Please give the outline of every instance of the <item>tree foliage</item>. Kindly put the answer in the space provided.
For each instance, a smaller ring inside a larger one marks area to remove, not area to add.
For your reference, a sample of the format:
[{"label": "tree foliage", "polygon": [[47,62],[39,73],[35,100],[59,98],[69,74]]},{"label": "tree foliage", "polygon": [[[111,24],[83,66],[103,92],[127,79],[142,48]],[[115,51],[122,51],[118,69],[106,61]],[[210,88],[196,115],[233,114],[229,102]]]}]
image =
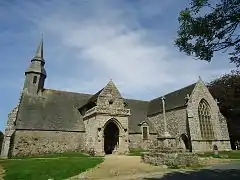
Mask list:
[{"label": "tree foliage", "polygon": [[208,87],[210,92],[213,96],[213,97],[217,99],[219,103],[219,107],[222,113],[227,116],[232,114],[239,113],[240,111],[240,71],[238,70],[234,70],[227,74],[226,74],[219,78],[214,80],[208,84]]},{"label": "tree foliage", "polygon": [[175,41],[175,45],[179,46],[179,50],[184,52],[188,55],[194,56],[201,60],[211,61],[211,60],[215,51],[229,51],[230,59],[231,62],[235,63],[238,68],[240,65],[240,5],[240,0],[219,0],[215,3],[213,3],[217,1],[205,0],[191,0],[190,6],[184,10],[180,12],[179,19],[180,26],[178,32],[178,36]]}]

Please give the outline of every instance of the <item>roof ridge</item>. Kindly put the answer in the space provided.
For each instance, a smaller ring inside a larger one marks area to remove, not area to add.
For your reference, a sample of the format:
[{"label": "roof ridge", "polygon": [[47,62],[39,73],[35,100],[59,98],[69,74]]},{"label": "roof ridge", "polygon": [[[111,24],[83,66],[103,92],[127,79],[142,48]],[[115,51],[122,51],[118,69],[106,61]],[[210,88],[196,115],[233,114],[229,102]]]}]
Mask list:
[{"label": "roof ridge", "polygon": [[43,92],[45,90],[53,91],[66,93],[79,94],[90,95],[94,95],[92,94],[86,93],[76,92],[68,91],[60,90],[52,89],[44,88]]},{"label": "roof ridge", "polygon": [[176,92],[184,89],[193,85],[196,85],[196,83],[192,83],[192,84],[186,86],[182,88],[175,90],[171,92],[158,97],[151,100],[149,101],[151,101],[161,98],[163,96],[167,96],[168,95]]},{"label": "roof ridge", "polygon": [[141,101],[145,102],[149,102],[149,100],[144,100],[134,99],[124,98],[122,99],[128,100]]}]

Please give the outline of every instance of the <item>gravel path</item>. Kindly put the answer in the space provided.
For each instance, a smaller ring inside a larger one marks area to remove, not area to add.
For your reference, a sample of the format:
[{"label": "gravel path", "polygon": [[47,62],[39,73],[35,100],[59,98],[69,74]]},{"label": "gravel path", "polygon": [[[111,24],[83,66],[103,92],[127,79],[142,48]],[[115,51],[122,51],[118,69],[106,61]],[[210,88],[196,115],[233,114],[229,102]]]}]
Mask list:
[{"label": "gravel path", "polygon": [[240,161],[236,162],[228,162],[231,160],[220,160],[222,159],[207,160],[208,164],[225,163],[225,164],[214,165],[198,170],[183,170],[175,169],[177,170],[168,169],[165,167],[152,166],[141,162],[141,158],[138,156],[113,155],[112,155],[105,156],[104,162],[92,169],[86,172],[74,177],[70,178],[70,180],[80,180],[78,179],[87,180],[226,180],[224,179],[231,180],[240,180]]},{"label": "gravel path", "polygon": [[107,157],[106,155],[104,162],[99,165],[96,167],[84,173],[74,177],[70,178],[71,180],[82,179],[102,179],[106,180],[109,179],[113,180],[122,179],[135,179],[139,177],[143,177],[142,173],[143,174],[158,172],[163,172],[167,171],[167,169],[164,165],[163,167],[157,166],[152,166],[141,162],[141,157],[137,156],[116,155],[108,155]]}]

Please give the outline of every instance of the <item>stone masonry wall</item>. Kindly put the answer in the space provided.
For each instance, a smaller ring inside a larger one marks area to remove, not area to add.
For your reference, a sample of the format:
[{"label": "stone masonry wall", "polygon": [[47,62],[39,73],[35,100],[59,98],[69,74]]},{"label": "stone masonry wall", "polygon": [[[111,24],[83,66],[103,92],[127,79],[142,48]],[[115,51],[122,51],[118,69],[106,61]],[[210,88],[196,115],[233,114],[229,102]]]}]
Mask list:
[{"label": "stone masonry wall", "polygon": [[[216,102],[209,92],[207,88],[201,80],[199,80],[195,87],[191,96],[188,103],[187,111],[190,130],[193,151],[208,151],[212,150],[213,143],[217,143],[219,149],[226,149],[226,150],[230,149],[230,143],[227,128],[221,128],[226,126],[220,124],[225,124],[224,123],[220,123],[219,118],[219,109]],[[214,142],[211,142],[203,140],[201,136],[199,120],[198,115],[198,108],[199,104],[202,99],[206,100],[210,106],[211,110],[211,120],[214,132],[214,136],[215,136]],[[217,141],[222,141],[220,142]]]},{"label": "stone masonry wall", "polygon": [[118,117],[105,114],[99,114],[96,116],[94,116],[88,119],[84,120],[85,128],[86,132],[85,136],[86,142],[86,151],[87,151],[91,148],[95,149],[96,153],[102,156],[105,152],[104,151],[104,129],[108,121],[112,121],[118,126],[119,130],[119,147],[118,152],[120,153],[124,153],[128,151],[128,117]]},{"label": "stone masonry wall", "polygon": [[25,130],[23,131],[17,130],[15,133],[13,151],[12,149],[13,156],[19,156],[40,155],[50,153],[59,153],[71,151],[76,151],[78,152],[84,150],[84,133],[82,132],[72,132],[50,131],[29,131]]},{"label": "stone masonry wall", "polygon": [[9,152],[10,148],[13,148],[9,146],[13,145],[10,143],[12,142],[10,142],[13,137],[12,137],[15,131],[15,126],[18,113],[19,109],[20,102],[22,97],[22,95],[21,93],[19,100],[19,101],[14,109],[8,114],[8,118],[7,123],[4,134],[4,137],[1,150],[1,157],[3,158],[7,158],[9,156]]},{"label": "stone masonry wall", "polygon": [[[186,135],[187,133],[187,126],[186,117],[187,119],[186,109],[184,108],[180,109],[178,109],[170,111],[167,111],[166,113],[167,129],[171,136],[177,138],[179,138],[181,134],[185,133]],[[164,131],[164,123],[163,114],[161,113],[155,116],[149,117],[149,120],[153,123],[157,130],[160,136],[163,135]],[[166,100],[167,102],[167,99]]]},{"label": "stone masonry wall", "polygon": [[89,119],[84,120],[85,130],[86,131],[85,136],[85,151],[87,152],[92,148],[96,149],[95,148],[95,144],[97,136],[98,121],[96,120],[96,116],[92,116],[92,117],[87,118]]},{"label": "stone masonry wall", "polygon": [[[125,109],[124,104],[123,98],[122,97],[120,93],[113,82],[110,80],[108,84],[107,84],[99,95],[97,99],[97,106],[100,107],[104,108],[119,109]],[[111,105],[110,103],[111,101]]]},{"label": "stone masonry wall", "polygon": [[224,140],[220,141],[221,140],[207,141],[203,141],[193,140],[192,143],[193,149],[194,147],[193,151],[196,152],[213,151],[213,145],[217,145],[219,151],[227,151],[231,150],[230,145],[229,147],[229,142],[228,140]]},{"label": "stone masonry wall", "polygon": [[223,139],[229,139],[229,135],[228,130],[227,121],[225,117],[219,112],[218,114],[219,116],[219,121],[221,129],[221,135]]},{"label": "stone masonry wall", "polygon": [[100,93],[97,98],[97,105],[95,111],[92,115],[86,115],[86,118],[84,118],[84,122],[86,130],[86,148],[94,148],[97,154],[102,155],[104,154],[104,129],[106,125],[109,121],[113,121],[119,129],[119,145],[117,151],[120,154],[128,152],[128,118],[130,110],[125,108],[123,99],[120,94],[114,83],[110,80],[109,82],[103,89]]},{"label": "stone masonry wall", "polygon": [[155,134],[149,134],[149,139],[147,140],[143,140],[142,138],[142,134],[129,134],[129,149],[136,149],[140,148],[145,150],[149,150],[148,149],[154,142],[155,141],[157,140],[157,135]]},{"label": "stone masonry wall", "polygon": [[119,130],[119,142],[118,153],[121,154],[128,152],[128,117],[119,117],[108,115],[98,115],[96,124],[97,128],[100,128],[100,131],[97,130],[98,136],[97,134],[98,140],[97,138],[95,148],[99,151],[100,149],[100,153],[103,154],[104,152],[104,129],[108,121],[111,120],[118,126]]}]

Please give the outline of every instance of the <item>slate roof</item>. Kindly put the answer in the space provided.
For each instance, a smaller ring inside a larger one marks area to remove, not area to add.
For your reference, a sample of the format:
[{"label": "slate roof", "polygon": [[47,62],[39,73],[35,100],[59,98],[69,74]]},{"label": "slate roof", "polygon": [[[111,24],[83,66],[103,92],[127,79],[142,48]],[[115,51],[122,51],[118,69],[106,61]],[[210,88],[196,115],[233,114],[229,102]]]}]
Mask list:
[{"label": "slate roof", "polygon": [[91,102],[95,102],[93,101],[97,100],[98,97],[103,90],[102,88],[101,90],[100,90],[95,94],[91,96],[87,102],[87,103]]},{"label": "slate roof", "polygon": [[[40,96],[30,96],[23,93],[19,107],[18,117],[16,123],[16,129],[41,130],[48,130],[75,131],[85,131],[85,129],[82,117],[78,109],[86,104],[95,100],[98,96],[102,90],[101,90],[94,95],[81,93],[77,93],[62,91],[55,90],[45,89]],[[151,102],[145,101],[129,99],[123,99],[127,107],[131,110],[131,114],[129,118],[129,133],[141,133],[141,130],[139,124],[144,121],[148,122],[150,129],[150,133],[156,133],[156,132],[152,124],[148,121],[147,116],[162,112],[162,104],[161,97],[149,101]],[[191,95],[192,91],[196,84],[191,85],[181,89],[165,95],[166,110],[169,110],[184,106],[186,102],[185,98],[187,94]]]},{"label": "slate roof", "polygon": [[[167,94],[165,96],[164,94],[165,100],[165,107],[166,111],[181,107],[185,106],[186,104],[186,99],[188,93],[190,96],[196,84],[195,82],[194,84],[192,84],[183,88]],[[154,99],[149,102],[148,110],[147,111],[147,115],[150,116],[155,114],[160,113],[163,111],[162,108],[162,101],[161,97],[157,97],[159,98]]]},{"label": "slate roof", "polygon": [[148,105],[148,101],[135,100],[129,99],[125,99],[125,101],[127,104],[127,108],[131,109],[131,115],[129,117],[129,133],[141,133],[141,130],[139,124],[144,121],[146,121],[149,125],[150,134],[151,133],[156,133],[156,132],[153,127],[151,123],[147,120],[147,113]]},{"label": "slate roof", "polygon": [[[42,96],[30,96],[26,94],[23,94],[19,107],[19,111],[16,123],[16,129],[44,130],[50,130],[73,131],[85,131],[85,129],[82,117],[78,109],[94,99],[100,94],[101,90],[94,95],[89,94],[77,93],[70,92],[45,89]],[[148,102],[136,100],[124,99],[127,104],[127,108],[131,108],[131,115],[129,118],[129,132],[134,133],[141,133],[141,130],[138,124],[147,119],[147,110]],[[153,133],[154,131],[149,121],[150,128],[150,132]]]},{"label": "slate roof", "polygon": [[77,109],[81,111],[81,109],[87,106],[90,106],[94,104],[94,107],[96,105],[95,101],[96,101],[98,97],[103,90],[103,89],[100,90],[96,93],[94,95],[90,95],[89,99]]},{"label": "slate roof", "polygon": [[78,110],[78,107],[84,104],[88,100],[91,95],[87,94],[76,93],[60,91],[45,89],[42,96],[30,96],[23,94],[19,107],[18,118],[17,116],[16,127],[17,129],[48,130],[54,130],[75,131],[84,131],[85,129],[82,118]]}]

